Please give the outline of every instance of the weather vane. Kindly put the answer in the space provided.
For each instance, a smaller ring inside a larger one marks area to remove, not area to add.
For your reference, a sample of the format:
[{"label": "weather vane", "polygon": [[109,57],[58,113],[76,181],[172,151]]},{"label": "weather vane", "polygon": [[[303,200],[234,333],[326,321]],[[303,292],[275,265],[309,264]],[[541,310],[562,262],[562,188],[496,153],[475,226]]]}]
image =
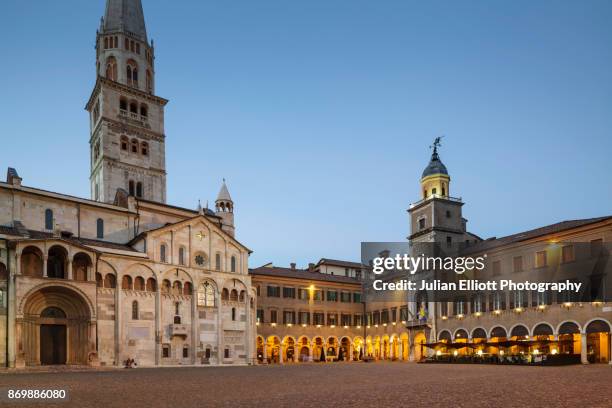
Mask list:
[{"label": "weather vane", "polygon": [[437,148],[441,146],[441,139],[445,136],[443,135],[435,138],[433,144],[429,147],[434,149],[434,153],[437,153]]}]

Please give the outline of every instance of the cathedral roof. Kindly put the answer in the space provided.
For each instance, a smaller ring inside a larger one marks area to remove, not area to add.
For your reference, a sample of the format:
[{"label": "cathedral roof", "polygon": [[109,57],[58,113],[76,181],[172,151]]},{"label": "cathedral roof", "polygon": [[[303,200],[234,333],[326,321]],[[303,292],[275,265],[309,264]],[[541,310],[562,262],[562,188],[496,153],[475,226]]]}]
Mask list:
[{"label": "cathedral roof", "polygon": [[428,165],[424,170],[422,174],[422,178],[432,175],[436,174],[440,174],[449,175],[446,167],[441,161],[437,152],[437,148],[436,150],[435,147],[430,161]]},{"label": "cathedral roof", "polygon": [[125,32],[143,41],[147,41],[146,29],[143,10],[141,0],[107,0],[105,14],[103,21],[102,28],[104,33],[115,32]]},{"label": "cathedral roof", "polygon": [[231,197],[228,190],[225,180],[223,182],[217,198],[217,201],[232,201]]}]

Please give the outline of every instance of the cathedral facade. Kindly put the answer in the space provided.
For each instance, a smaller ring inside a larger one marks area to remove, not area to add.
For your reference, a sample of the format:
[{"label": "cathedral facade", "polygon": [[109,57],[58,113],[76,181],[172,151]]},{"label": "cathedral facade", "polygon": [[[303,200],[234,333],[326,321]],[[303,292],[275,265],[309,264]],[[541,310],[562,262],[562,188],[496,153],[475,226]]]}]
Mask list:
[{"label": "cathedral facade", "polygon": [[25,186],[15,169],[9,168],[5,182],[0,182],[0,365],[16,367],[56,364],[93,365],[121,365],[129,358],[144,366],[168,365],[247,364],[254,359],[255,299],[248,270],[249,249],[235,238],[234,204],[224,181],[212,211],[207,208],[187,209],[166,204],[164,108],[168,100],[155,95],[155,49],[148,39],[140,0],[107,0],[105,13],[96,36],[96,83],[86,107],[90,118],[91,169],[90,173],[91,199],[85,199]]}]

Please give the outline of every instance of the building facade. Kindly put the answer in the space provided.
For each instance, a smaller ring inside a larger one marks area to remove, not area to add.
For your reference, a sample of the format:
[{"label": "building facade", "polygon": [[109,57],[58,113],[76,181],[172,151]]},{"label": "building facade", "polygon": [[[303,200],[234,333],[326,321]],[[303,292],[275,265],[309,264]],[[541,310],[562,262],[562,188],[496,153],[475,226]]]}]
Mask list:
[{"label": "building facade", "polygon": [[[611,336],[612,306],[604,300],[587,301],[554,294],[520,293],[492,294],[474,292],[450,299],[441,298],[425,292],[373,300],[366,295],[363,279],[373,272],[358,263],[323,259],[306,270],[268,266],[251,270],[258,297],[257,351],[260,361],[271,363],[337,359],[352,360],[367,358],[378,360],[421,361],[428,356],[494,356],[517,354],[564,354],[581,363],[611,362]],[[467,230],[467,221],[462,215],[463,200],[450,196],[450,176],[438,153],[439,144],[435,143],[432,156],[421,177],[421,198],[408,208],[411,228],[408,240],[413,247],[435,248],[448,256],[487,256],[487,265],[483,276],[468,270],[465,276],[476,279],[511,277],[516,280],[524,280],[550,270],[556,271],[558,277],[573,279],[576,272],[603,280],[593,287],[612,287],[611,275],[601,272],[609,268],[609,245],[612,240],[612,216],[589,219],[566,221],[500,238],[483,239]],[[353,294],[362,304],[340,302],[336,292]],[[347,316],[339,323],[337,316]],[[322,348],[326,351],[325,356],[319,355]]]},{"label": "building facade", "polygon": [[141,366],[189,364],[246,364],[253,361],[255,354],[255,294],[248,271],[249,249],[235,238],[234,204],[224,181],[213,211],[207,208],[187,209],[166,204],[164,106],[168,101],[155,95],[155,54],[153,45],[147,38],[141,0],[107,0],[105,14],[96,36],[96,84],[86,107],[90,115],[91,173],[91,200],[25,186],[15,169],[9,168],[5,182],[0,182],[0,364],[15,367],[56,364],[99,365],[120,365],[131,357]]}]

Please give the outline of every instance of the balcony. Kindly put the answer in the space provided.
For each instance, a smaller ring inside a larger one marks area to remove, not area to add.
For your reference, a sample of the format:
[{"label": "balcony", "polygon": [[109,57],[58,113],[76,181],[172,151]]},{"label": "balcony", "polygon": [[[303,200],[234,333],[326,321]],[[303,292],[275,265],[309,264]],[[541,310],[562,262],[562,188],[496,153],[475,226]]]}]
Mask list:
[{"label": "balcony", "polygon": [[186,325],[182,324],[171,324],[170,327],[170,336],[172,337],[176,336],[181,337],[187,337],[188,333],[188,330]]},{"label": "balcony", "polygon": [[454,202],[460,203],[462,202],[462,198],[461,197],[457,197],[443,196],[439,194],[433,194],[421,200],[414,203],[410,204],[410,208],[413,208],[427,201],[431,200],[435,198],[441,199]]},{"label": "balcony", "polygon": [[141,115],[135,112],[130,112],[126,110],[120,109],[119,112],[119,119],[123,119],[125,121],[129,123],[136,124],[145,127],[150,128],[148,121],[148,116]]}]

